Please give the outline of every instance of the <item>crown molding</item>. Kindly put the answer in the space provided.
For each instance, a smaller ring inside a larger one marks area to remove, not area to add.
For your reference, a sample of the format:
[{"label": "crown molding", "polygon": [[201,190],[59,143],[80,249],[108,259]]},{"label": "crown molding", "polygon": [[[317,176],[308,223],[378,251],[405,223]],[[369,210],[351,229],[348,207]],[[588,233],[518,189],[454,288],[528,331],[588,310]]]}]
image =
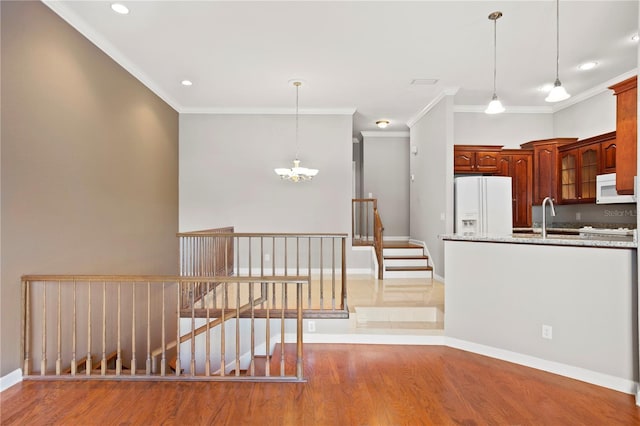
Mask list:
[{"label": "crown molding", "polygon": [[[205,114],[228,115],[295,115],[296,111],[295,108],[182,108],[179,112],[182,114]],[[353,108],[308,108],[306,109],[299,109],[298,114],[301,115],[353,115],[357,109]]]},{"label": "crown molding", "polygon": [[[501,114],[551,114],[554,112],[553,107],[549,106],[506,106],[505,111]],[[454,105],[453,110],[456,113],[483,113],[486,109],[486,105]]]},{"label": "crown molding", "polygon": [[611,79],[592,88],[578,94],[552,107],[554,113],[574,105],[578,103],[602,93],[610,90],[608,87],[632,77],[638,75],[638,67],[631,70]]},{"label": "crown molding", "polygon": [[71,26],[117,63],[176,111],[180,112],[182,107],[176,100],[163,90],[150,78],[135,65],[123,54],[109,42],[93,29],[78,15],[67,7],[63,2],[51,0],[42,0],[42,2]]},{"label": "crown molding", "polygon": [[409,119],[406,124],[410,129],[414,125],[446,96],[454,96],[458,91],[460,87],[453,87],[449,88],[446,88],[441,92],[428,104],[414,116]]},{"label": "crown molding", "polygon": [[[615,84],[637,75],[638,69],[635,68],[585,91],[578,94],[558,104],[545,106],[506,106],[505,114],[513,113],[514,114],[553,114],[602,93],[610,90],[609,87]],[[487,106],[481,105],[454,105],[453,112],[462,113],[483,113]]]},{"label": "crown molding", "polygon": [[363,137],[374,138],[380,138],[401,137],[409,137],[411,133],[404,131],[362,131],[360,132]]}]

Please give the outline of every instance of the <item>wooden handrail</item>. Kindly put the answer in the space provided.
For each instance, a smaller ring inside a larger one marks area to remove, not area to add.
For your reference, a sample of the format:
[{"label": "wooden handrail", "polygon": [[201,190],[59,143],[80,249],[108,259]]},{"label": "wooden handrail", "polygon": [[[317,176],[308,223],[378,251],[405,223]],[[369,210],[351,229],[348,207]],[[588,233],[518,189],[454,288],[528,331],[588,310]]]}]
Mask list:
[{"label": "wooden handrail", "polygon": [[383,251],[383,233],[384,229],[377,207],[374,210],[374,245],[377,259],[378,263],[378,279],[383,279],[384,264]]},{"label": "wooden handrail", "polygon": [[228,237],[255,237],[282,238],[289,237],[310,238],[322,237],[329,238],[344,238],[348,237],[348,233],[232,233],[224,233],[220,232],[210,233],[206,231],[193,231],[195,232],[179,233],[177,235],[178,237],[201,236]]}]

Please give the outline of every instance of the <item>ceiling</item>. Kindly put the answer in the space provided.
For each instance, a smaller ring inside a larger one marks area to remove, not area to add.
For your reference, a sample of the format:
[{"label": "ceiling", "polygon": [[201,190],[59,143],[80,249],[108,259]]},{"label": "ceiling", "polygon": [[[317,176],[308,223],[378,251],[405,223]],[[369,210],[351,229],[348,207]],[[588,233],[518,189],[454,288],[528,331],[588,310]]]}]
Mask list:
[{"label": "ceiling", "polygon": [[[242,1],[122,1],[131,11],[126,15],[115,14],[106,1],[48,1],[44,2],[128,70],[179,112],[256,113],[292,113],[295,105],[295,89],[288,83],[292,79],[303,79],[300,95],[300,112],[354,113],[354,136],[365,130],[376,130],[375,120],[390,119],[389,131],[407,130],[407,123],[446,90],[456,91],[455,104],[469,110],[482,110],[491,98],[493,79],[493,23],[487,16],[498,9],[504,16],[497,21],[497,93],[508,111],[552,112],[539,87],[555,81],[556,39],[555,1],[337,1],[250,2]],[[638,30],[638,1],[580,1],[564,0],[560,2],[560,79],[571,95],[580,95],[637,68],[638,43],[630,39]],[[581,71],[576,67],[589,59],[600,63],[591,71]],[[438,79],[436,85],[411,85],[413,79]],[[179,82],[189,79],[194,84],[187,88]]]}]

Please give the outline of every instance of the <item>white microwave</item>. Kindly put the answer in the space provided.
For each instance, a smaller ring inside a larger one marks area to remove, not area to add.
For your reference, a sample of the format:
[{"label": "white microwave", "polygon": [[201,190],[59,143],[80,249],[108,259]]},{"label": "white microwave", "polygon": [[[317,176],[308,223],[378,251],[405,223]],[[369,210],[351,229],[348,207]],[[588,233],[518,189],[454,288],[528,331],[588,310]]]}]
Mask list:
[{"label": "white microwave", "polygon": [[610,173],[596,176],[596,204],[606,204],[629,203],[636,203],[636,191],[637,177],[634,177],[634,195],[622,195],[617,193],[616,186],[616,173]]}]

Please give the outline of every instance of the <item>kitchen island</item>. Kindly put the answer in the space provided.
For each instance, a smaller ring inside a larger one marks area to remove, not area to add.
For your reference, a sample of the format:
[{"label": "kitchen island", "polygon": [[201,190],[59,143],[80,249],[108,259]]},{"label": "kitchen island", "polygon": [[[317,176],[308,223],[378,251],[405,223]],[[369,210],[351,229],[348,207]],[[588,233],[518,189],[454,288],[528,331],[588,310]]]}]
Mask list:
[{"label": "kitchen island", "polygon": [[483,237],[443,235],[445,254],[445,335],[452,346],[538,368],[629,393],[635,393],[638,380],[638,307],[636,242],[604,239],[591,239],[560,235],[545,239],[536,236],[496,237]]}]

